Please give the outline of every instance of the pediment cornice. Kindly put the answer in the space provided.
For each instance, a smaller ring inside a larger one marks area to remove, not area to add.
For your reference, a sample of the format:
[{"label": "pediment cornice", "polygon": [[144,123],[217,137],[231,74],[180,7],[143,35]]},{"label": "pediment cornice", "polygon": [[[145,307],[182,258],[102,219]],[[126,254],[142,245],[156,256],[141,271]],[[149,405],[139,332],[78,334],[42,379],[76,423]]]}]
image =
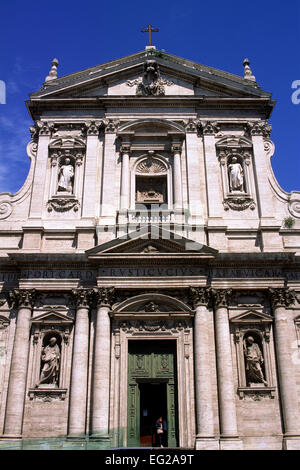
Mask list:
[{"label": "pediment cornice", "polygon": [[271,316],[255,309],[251,309],[244,312],[234,317],[230,320],[232,324],[233,323],[236,324],[251,323],[255,324],[260,323],[272,323],[273,319]]},{"label": "pediment cornice", "polygon": [[73,324],[73,320],[65,315],[55,310],[51,310],[49,311],[41,314],[33,318],[32,318],[31,322],[33,325],[42,324],[48,324],[46,325],[52,324],[52,325],[56,324],[71,325]]},{"label": "pediment cornice", "polygon": [[232,94],[236,96],[268,97],[272,94],[263,91],[258,87],[256,83],[250,83],[242,77],[210,67],[188,60],[164,53],[163,57],[154,57],[146,51],[144,51],[111,62],[100,65],[47,82],[45,86],[40,90],[30,95],[31,100],[46,98],[60,97],[73,91],[76,89],[76,96],[79,96],[81,91],[88,89],[94,86],[104,86],[111,82],[122,78],[126,79],[135,74],[143,74],[143,63],[149,59],[154,59],[159,65],[161,74],[164,75],[185,80],[198,87],[209,86],[216,90],[216,94],[222,94],[222,89],[224,89],[225,95]]},{"label": "pediment cornice", "polygon": [[137,255],[140,257],[152,258],[154,257],[161,258],[165,255],[183,255],[187,253],[213,258],[217,255],[218,251],[212,248],[181,236],[163,229],[158,226],[152,224],[151,226],[145,226],[140,230],[115,239],[90,249],[85,252],[89,259],[93,259],[105,255],[112,256],[121,254],[132,255]]}]

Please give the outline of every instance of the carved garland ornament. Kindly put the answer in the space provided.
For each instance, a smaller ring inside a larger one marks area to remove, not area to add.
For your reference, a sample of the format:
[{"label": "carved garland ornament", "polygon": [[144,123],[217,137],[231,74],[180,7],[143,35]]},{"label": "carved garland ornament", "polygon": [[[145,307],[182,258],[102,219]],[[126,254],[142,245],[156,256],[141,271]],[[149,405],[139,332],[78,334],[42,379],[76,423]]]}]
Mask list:
[{"label": "carved garland ornament", "polygon": [[225,198],[223,202],[224,206],[224,209],[227,210],[231,209],[240,211],[249,208],[254,211],[256,205],[252,198],[247,196],[234,196],[233,198],[229,197]]},{"label": "carved garland ornament", "polygon": [[58,212],[64,212],[68,211],[72,209],[76,212],[79,210],[79,205],[80,207],[79,201],[75,198],[71,197],[65,198],[54,197],[48,201],[47,206],[47,210],[51,213],[53,209],[54,210]]},{"label": "carved garland ornament", "polygon": [[170,321],[156,320],[143,320],[131,321],[125,320],[127,321],[119,321],[114,328],[115,334],[120,328],[123,332],[132,334],[144,332],[145,333],[162,333],[169,332],[175,334],[180,332],[184,330],[189,331],[189,325],[187,321],[181,320]]}]

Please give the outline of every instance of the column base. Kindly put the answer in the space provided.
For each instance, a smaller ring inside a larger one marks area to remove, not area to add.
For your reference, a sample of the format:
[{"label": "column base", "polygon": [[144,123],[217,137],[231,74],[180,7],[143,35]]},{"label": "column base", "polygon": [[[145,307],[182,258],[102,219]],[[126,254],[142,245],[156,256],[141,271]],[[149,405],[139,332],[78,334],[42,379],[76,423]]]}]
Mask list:
[{"label": "column base", "polygon": [[104,450],[109,449],[111,448],[110,441],[110,436],[92,436],[94,435],[90,436],[88,441],[87,444],[87,450]]},{"label": "column base", "polygon": [[283,450],[300,450],[300,435],[285,435],[283,438]]},{"label": "column base", "polygon": [[196,438],[195,449],[198,450],[219,450],[219,442],[215,437],[211,436],[201,436],[197,435]]},{"label": "column base", "polygon": [[4,435],[0,436],[0,451],[3,450],[21,450],[22,448],[22,436],[10,435]]},{"label": "column base", "polygon": [[220,444],[219,450],[243,450],[243,441],[238,437],[230,436],[228,437],[221,437],[219,442]]}]

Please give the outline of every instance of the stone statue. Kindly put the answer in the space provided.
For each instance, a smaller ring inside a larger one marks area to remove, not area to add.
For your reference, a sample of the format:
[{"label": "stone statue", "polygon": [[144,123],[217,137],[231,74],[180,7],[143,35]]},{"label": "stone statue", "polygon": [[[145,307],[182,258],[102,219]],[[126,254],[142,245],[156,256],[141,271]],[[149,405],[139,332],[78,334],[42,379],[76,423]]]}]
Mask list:
[{"label": "stone statue", "polygon": [[247,378],[249,382],[260,383],[267,385],[263,374],[262,367],[261,367],[264,361],[261,350],[258,344],[254,342],[254,339],[251,335],[244,340],[244,352],[246,360],[246,372]]},{"label": "stone statue", "polygon": [[228,165],[228,169],[229,181],[230,191],[244,191],[244,179],[243,170],[241,164],[237,162],[237,157],[232,157],[231,164]]},{"label": "stone statue", "polygon": [[71,163],[69,158],[65,158],[65,162],[60,168],[60,169],[58,177],[58,191],[64,191],[70,193],[74,192],[73,191],[73,187],[74,169]]},{"label": "stone statue", "polygon": [[155,60],[147,60],[144,65],[144,72],[142,82],[138,84],[136,92],[137,95],[150,96],[152,95],[157,96],[163,96],[165,93],[162,81],[160,78],[159,67]]},{"label": "stone statue", "polygon": [[43,364],[41,373],[40,378],[39,385],[44,384],[51,384],[56,387],[58,384],[59,369],[60,351],[59,347],[57,344],[57,340],[55,336],[49,339],[49,344],[45,347],[42,348],[42,352],[41,359]]}]

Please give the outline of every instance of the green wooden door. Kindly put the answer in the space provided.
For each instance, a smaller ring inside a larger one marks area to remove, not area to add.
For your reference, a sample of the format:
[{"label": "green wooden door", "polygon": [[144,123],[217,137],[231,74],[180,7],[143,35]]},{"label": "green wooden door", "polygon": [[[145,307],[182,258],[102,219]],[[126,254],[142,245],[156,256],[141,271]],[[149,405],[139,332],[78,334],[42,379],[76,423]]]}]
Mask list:
[{"label": "green wooden door", "polygon": [[174,342],[169,341],[161,342],[147,341],[143,342],[137,341],[132,341],[129,345],[128,368],[128,413],[127,436],[127,443],[128,447],[140,447],[140,427],[141,411],[140,407],[141,399],[141,383],[146,384],[154,381],[157,383],[165,383],[166,397],[160,397],[166,400],[166,414],[168,429],[168,447],[176,447],[177,443],[176,433],[177,423],[176,388],[176,355]]}]

